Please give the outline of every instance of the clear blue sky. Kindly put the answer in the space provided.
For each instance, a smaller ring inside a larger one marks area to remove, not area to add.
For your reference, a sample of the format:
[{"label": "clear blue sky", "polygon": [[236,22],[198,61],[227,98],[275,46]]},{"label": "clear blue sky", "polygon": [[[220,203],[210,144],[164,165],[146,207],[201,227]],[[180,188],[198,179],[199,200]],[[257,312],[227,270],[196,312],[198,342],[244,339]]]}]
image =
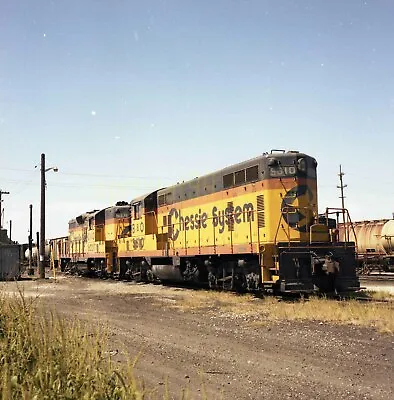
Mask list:
[{"label": "clear blue sky", "polygon": [[258,155],[273,148],[297,150],[310,154],[318,160],[320,209],[340,205],[337,174],[341,163],[345,172],[346,200],[353,219],[391,218],[394,207],[394,77],[393,24],[394,2],[390,0],[363,1],[357,0],[199,0],[126,1],[80,0],[0,0],[0,189],[10,191],[10,195],[4,196],[5,225],[13,221],[13,239],[27,242],[29,205],[33,203],[34,217],[33,233],[39,230],[39,171],[40,153],[46,153],[47,167],[57,165],[59,173],[47,172],[47,237],[66,235],[68,220],[85,211],[110,205],[119,200],[130,200],[137,195],[209,172]]}]

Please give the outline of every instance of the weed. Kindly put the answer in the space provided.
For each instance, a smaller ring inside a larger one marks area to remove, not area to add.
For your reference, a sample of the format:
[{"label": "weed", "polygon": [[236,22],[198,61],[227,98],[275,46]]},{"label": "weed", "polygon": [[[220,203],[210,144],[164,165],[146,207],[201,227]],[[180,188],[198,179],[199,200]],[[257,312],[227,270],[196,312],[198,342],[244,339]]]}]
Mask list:
[{"label": "weed", "polygon": [[106,340],[104,331],[99,328],[89,331],[88,327],[77,320],[70,321],[60,319],[52,312],[44,314],[33,303],[33,299],[28,299],[20,292],[17,296],[10,297],[0,294],[0,399],[8,399],[117,399],[145,399],[145,394],[138,386],[133,374],[133,363],[126,368],[115,367],[110,356],[104,351]]},{"label": "weed", "polygon": [[[250,295],[241,296],[226,292],[210,292],[200,291],[189,293],[177,300],[175,307],[184,310],[204,310],[243,316],[250,315],[257,316],[264,326],[269,322],[285,320],[300,320],[319,321],[342,324],[348,324],[372,327],[382,332],[394,333],[394,303],[360,302],[354,299],[340,301],[321,297],[312,297],[308,299],[301,299],[290,301],[282,301],[274,297],[268,297],[260,299]],[[380,295],[374,293],[369,298],[375,300],[388,297],[384,294]]]}]

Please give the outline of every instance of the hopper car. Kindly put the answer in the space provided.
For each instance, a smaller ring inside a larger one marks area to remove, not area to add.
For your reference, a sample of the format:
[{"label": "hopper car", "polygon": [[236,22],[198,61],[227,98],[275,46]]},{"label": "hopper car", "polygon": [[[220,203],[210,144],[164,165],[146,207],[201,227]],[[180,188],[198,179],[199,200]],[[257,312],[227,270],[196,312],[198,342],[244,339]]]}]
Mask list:
[{"label": "hopper car", "polygon": [[318,216],[317,163],[314,157],[295,151],[274,150],[251,159],[189,181],[156,190],[127,202],[120,202],[108,208],[83,213],[69,222],[68,236],[51,241],[52,248],[56,248],[56,257],[62,269],[84,269],[93,273],[140,281],[191,282],[205,285],[213,289],[224,289],[244,291],[269,291],[281,293],[303,293],[336,291],[347,292],[360,289],[356,271],[355,246],[353,242],[341,241],[333,234],[335,228],[327,210],[324,216]]}]

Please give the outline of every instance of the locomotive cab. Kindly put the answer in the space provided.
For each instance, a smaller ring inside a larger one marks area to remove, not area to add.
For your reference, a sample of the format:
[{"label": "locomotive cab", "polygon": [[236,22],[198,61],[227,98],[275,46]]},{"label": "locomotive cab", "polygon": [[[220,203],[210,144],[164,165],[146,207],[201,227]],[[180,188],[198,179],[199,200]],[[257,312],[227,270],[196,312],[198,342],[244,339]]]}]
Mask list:
[{"label": "locomotive cab", "polygon": [[355,243],[339,242],[336,221],[327,215],[319,217],[317,206],[317,163],[315,159],[304,154],[292,152],[269,157],[268,163],[270,179],[282,186],[278,193],[271,193],[274,201],[281,203],[277,206],[281,213],[273,217],[277,220],[275,235],[273,239],[273,259],[270,263],[266,261],[267,257],[262,256],[262,276],[269,279],[266,284],[274,283],[273,288],[284,292],[311,292],[317,290],[326,292],[337,291],[343,292],[360,288],[355,272]]}]

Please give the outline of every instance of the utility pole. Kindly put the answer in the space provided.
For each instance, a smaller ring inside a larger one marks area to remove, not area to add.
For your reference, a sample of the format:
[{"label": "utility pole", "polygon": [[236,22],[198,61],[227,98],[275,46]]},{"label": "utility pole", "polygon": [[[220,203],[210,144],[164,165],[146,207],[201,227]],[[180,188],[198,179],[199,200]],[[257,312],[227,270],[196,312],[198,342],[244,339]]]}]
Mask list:
[{"label": "utility pole", "polygon": [[39,258],[41,257],[39,257],[40,241],[40,236],[39,232],[36,232],[36,239],[37,255],[37,264],[36,264],[38,268],[39,262]]},{"label": "utility pole", "polygon": [[12,220],[10,220],[9,223],[9,238],[11,242],[12,240]]},{"label": "utility pole", "polygon": [[6,191],[2,191],[0,188],[0,229],[4,228],[3,227],[3,214],[2,201],[3,203],[2,196],[4,194],[10,194],[10,192]]},{"label": "utility pole", "polygon": [[340,186],[337,186],[337,188],[339,188],[341,192],[341,196],[338,197],[341,198],[342,210],[343,222],[345,237],[345,241],[347,241],[347,230],[345,216],[345,203],[344,198],[345,200],[344,192],[344,188],[348,187],[346,183],[344,186],[343,181],[343,176],[346,173],[342,172],[342,168],[340,164],[340,171],[338,175],[340,180]]},{"label": "utility pole", "polygon": [[32,269],[32,243],[33,239],[32,234],[32,209],[33,207],[31,203],[29,206],[30,212],[29,231],[28,245],[29,247],[29,273],[31,273]]},{"label": "utility pole", "polygon": [[40,235],[39,258],[39,278],[45,278],[45,154],[41,153],[41,186],[40,184],[41,191],[41,203],[40,224]]},{"label": "utility pole", "polygon": [[45,173],[51,170],[58,173],[58,168],[56,167],[45,168],[45,155],[43,152],[41,155],[41,195],[40,230],[40,242],[39,255],[40,253],[39,260],[39,278],[45,278],[45,241],[46,243],[45,236],[45,190],[46,188]]}]

